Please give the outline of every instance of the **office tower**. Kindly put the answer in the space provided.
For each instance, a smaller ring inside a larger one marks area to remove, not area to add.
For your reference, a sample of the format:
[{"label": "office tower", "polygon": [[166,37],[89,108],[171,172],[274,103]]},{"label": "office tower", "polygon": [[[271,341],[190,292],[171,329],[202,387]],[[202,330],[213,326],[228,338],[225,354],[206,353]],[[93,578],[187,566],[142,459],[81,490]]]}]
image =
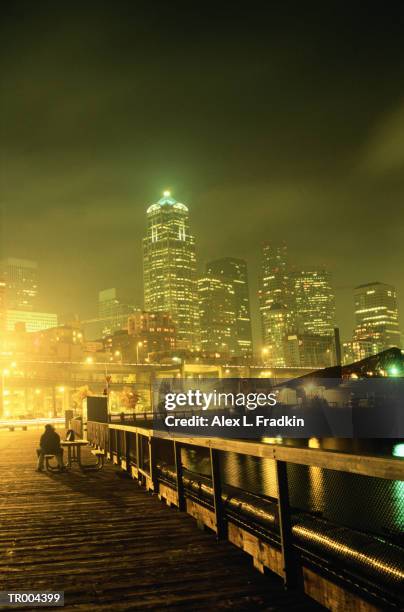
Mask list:
[{"label": "office tower", "polygon": [[234,355],[239,356],[252,357],[252,336],[250,306],[247,264],[244,260],[236,258],[226,257],[211,262],[207,264],[206,269],[208,275],[222,280],[231,285],[234,296],[235,319],[234,330],[236,345]]},{"label": "office tower", "polygon": [[3,260],[1,264],[1,276],[6,285],[5,297],[7,309],[22,311],[31,311],[35,310],[38,291],[38,264],[34,261],[9,257]]},{"label": "office tower", "polygon": [[264,362],[272,367],[282,367],[289,366],[285,341],[290,330],[290,313],[288,309],[284,304],[276,303],[272,303],[265,311],[264,319],[265,325],[265,344],[263,350],[263,356]]},{"label": "office tower", "polygon": [[135,307],[122,302],[118,298],[116,288],[110,288],[99,292],[98,305],[98,313],[102,326],[102,336],[104,337],[111,334],[120,329],[127,329],[128,325],[128,315],[134,312]]},{"label": "office tower", "polygon": [[291,283],[294,296],[295,326],[301,333],[332,337],[334,335],[335,319],[335,297],[331,282],[330,272],[322,269],[309,269],[295,272],[291,275]]},{"label": "office tower", "polygon": [[198,280],[198,294],[200,323],[200,344],[201,350],[207,353],[214,353],[220,356],[234,357],[238,351],[238,347],[236,331],[237,312],[235,294],[232,283],[222,278],[207,274]]},{"label": "office tower", "polygon": [[147,208],[147,233],[143,241],[144,303],[144,310],[154,312],[165,312],[170,314],[176,327],[177,333],[177,343],[179,348],[196,348],[198,343],[198,310],[196,276],[195,240],[190,231],[188,206],[178,202],[166,191],[161,199]]},{"label": "office tower", "polygon": [[356,326],[354,332],[353,342],[357,345],[356,358],[361,359],[377,353],[392,347],[401,347],[401,341],[396,290],[392,285],[378,282],[357,286],[354,291]]},{"label": "office tower", "polygon": [[291,289],[288,265],[287,246],[283,245],[266,244],[263,248],[263,253],[259,297],[263,345],[262,353],[265,361],[272,366],[286,364],[286,359],[284,354],[282,334],[286,335],[293,326],[293,297]]}]

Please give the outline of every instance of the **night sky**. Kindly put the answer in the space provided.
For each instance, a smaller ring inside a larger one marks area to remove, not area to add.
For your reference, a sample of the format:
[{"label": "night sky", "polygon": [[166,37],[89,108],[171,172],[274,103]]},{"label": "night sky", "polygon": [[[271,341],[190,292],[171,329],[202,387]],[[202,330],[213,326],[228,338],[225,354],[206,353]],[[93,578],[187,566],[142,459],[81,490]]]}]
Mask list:
[{"label": "night sky", "polygon": [[230,255],[249,259],[252,294],[256,293],[260,248],[264,240],[287,241],[295,265],[327,265],[334,274],[337,296],[337,316],[346,338],[353,324],[353,285],[379,280],[396,284],[404,313],[404,6],[402,2],[244,3],[243,9],[224,1],[219,6],[203,2],[117,2],[3,2],[1,6],[0,113],[1,182],[3,254],[39,260],[43,309],[81,313],[85,318],[95,314],[98,289],[116,286],[129,301],[142,306],[141,239],[145,232],[146,208],[167,188],[189,207],[200,269],[211,258]]}]

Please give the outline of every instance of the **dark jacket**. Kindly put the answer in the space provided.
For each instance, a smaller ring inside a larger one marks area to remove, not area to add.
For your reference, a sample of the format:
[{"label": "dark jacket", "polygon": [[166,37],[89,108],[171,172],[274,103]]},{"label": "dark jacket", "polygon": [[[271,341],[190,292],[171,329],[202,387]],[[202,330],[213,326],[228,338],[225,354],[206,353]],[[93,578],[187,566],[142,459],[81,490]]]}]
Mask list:
[{"label": "dark jacket", "polygon": [[60,454],[62,451],[60,444],[60,437],[55,431],[51,430],[45,432],[40,439],[40,445],[41,451],[45,454]]}]

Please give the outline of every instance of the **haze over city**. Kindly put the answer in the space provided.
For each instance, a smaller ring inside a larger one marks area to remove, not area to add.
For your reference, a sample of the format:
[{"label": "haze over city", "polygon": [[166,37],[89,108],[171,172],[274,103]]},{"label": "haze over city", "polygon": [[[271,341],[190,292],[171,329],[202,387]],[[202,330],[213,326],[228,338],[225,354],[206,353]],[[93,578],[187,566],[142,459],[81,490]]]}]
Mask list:
[{"label": "haze over city", "polygon": [[257,7],[247,15],[235,6],[207,7],[203,14],[187,3],[155,8],[147,3],[118,3],[98,3],[96,12],[89,7],[19,2],[2,7],[1,101],[3,112],[1,152],[4,254],[37,260],[40,266],[42,308],[60,313],[77,312],[87,318],[95,313],[98,290],[114,286],[133,304],[143,305],[141,240],[146,230],[146,208],[168,188],[189,207],[199,270],[211,259],[229,255],[248,259],[255,332],[258,319],[256,294],[262,241],[286,241],[292,263],[327,267],[333,273],[337,300],[337,321],[347,338],[353,329],[353,286],[377,280],[394,284],[402,297],[404,285],[400,264],[403,258],[403,154],[404,124],[402,71],[404,56],[401,40],[403,17],[399,3],[392,3],[382,16],[371,3],[364,14],[359,4],[334,13],[333,6],[312,9],[287,6]]}]

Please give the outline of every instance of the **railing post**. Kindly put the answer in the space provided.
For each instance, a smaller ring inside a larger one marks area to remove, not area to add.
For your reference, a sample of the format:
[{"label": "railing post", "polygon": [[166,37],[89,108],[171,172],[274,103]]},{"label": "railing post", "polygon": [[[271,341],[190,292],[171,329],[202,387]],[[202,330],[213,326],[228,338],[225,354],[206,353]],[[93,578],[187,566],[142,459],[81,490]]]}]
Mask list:
[{"label": "railing post", "polygon": [[120,465],[120,431],[117,429],[115,429],[115,443],[117,460],[117,464]]},{"label": "railing post", "polygon": [[137,479],[139,484],[141,483],[141,475],[139,471],[140,467],[140,436],[138,432],[136,432],[136,464],[138,471],[138,475]]},{"label": "railing post", "polygon": [[297,553],[293,546],[293,541],[291,513],[287,472],[287,464],[285,461],[275,460],[278,503],[279,526],[284,576],[283,577],[285,588],[295,588],[299,585],[301,568]]},{"label": "railing post", "polygon": [[183,476],[183,469],[181,457],[181,448],[180,444],[174,441],[174,454],[175,458],[176,480],[177,489],[178,507],[179,511],[186,511],[186,503],[184,491]]},{"label": "railing post", "polygon": [[218,450],[210,448],[210,453],[211,469],[215,517],[216,521],[217,539],[224,539],[226,535],[226,528],[224,512],[222,500],[222,492],[220,468],[220,455]]},{"label": "railing post", "polygon": [[129,431],[124,431],[125,447],[126,470],[126,471],[131,472],[130,457],[131,440]]},{"label": "railing post", "polygon": [[153,484],[153,492],[158,495],[159,490],[159,486],[157,466],[156,440],[154,437],[149,437],[149,455],[150,477]]}]

